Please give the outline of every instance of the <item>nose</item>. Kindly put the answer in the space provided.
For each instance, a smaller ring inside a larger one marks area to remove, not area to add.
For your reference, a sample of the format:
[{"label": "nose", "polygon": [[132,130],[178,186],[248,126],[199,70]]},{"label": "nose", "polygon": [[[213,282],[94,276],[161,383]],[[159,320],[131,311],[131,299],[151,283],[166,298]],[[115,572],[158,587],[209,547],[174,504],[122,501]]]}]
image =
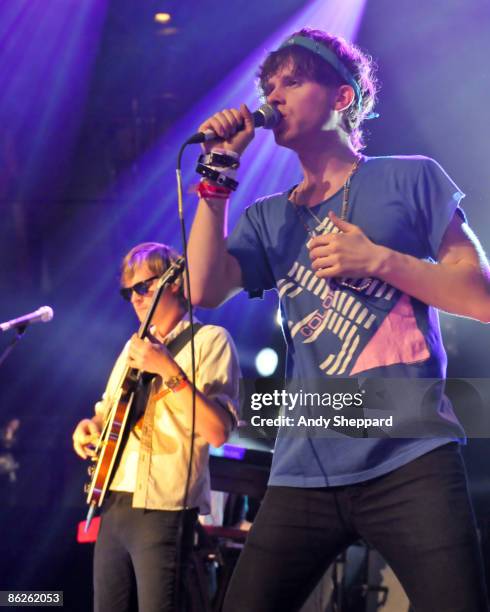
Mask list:
[{"label": "nose", "polygon": [[276,89],[275,91],[268,95],[266,98],[267,103],[272,106],[276,106],[277,107],[281,102],[280,95],[279,97],[278,93]]},{"label": "nose", "polygon": [[267,103],[273,106],[277,106],[284,103],[284,96],[282,88],[278,87],[274,87],[274,89],[267,94],[266,99]]}]

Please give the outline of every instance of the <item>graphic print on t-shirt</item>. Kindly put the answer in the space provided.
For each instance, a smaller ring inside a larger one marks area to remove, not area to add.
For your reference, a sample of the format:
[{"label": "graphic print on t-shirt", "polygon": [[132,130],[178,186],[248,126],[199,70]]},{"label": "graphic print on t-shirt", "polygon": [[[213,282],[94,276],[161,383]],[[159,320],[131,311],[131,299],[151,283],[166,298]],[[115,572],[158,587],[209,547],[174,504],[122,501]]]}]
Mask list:
[{"label": "graphic print on t-shirt", "polygon": [[[360,278],[320,279],[314,274],[312,269],[296,260],[285,277],[277,282],[278,293],[288,313],[299,310],[291,307],[291,301],[300,300],[304,302],[300,311],[309,313],[297,321],[288,319],[289,333],[294,342],[306,345],[314,343],[317,339],[322,338],[321,346],[328,346],[330,352],[322,357],[317,367],[327,376],[354,375],[373,368],[401,363],[405,364],[423,361],[430,356],[424,337],[417,325],[414,311],[409,296],[400,292],[392,286],[378,279]],[[328,218],[315,228],[316,233],[334,233],[340,231]],[[307,299],[310,309],[314,295],[320,302],[320,306],[310,311],[304,307]],[[325,334],[329,335],[331,340],[325,343]]]}]

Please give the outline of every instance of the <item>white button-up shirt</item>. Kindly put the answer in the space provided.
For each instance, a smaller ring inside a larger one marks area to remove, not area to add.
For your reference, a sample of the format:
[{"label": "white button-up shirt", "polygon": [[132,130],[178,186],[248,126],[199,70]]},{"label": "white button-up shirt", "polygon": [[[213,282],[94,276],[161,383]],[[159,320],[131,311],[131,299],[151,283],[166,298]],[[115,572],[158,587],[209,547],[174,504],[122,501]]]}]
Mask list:
[{"label": "white button-up shirt", "polygon": [[[153,380],[141,428],[133,429],[129,435],[109,490],[133,493],[133,507],[150,509],[173,510],[182,509],[190,452],[191,411],[179,405],[179,393],[168,392],[163,388],[161,378],[157,376]],[[224,328],[212,325],[204,325],[195,335],[196,388],[228,411],[235,425],[238,421],[239,387],[240,372],[236,350],[232,339]],[[198,507],[201,514],[208,514],[210,510],[210,481],[208,463],[208,442],[196,432],[194,438],[194,449],[187,507]],[[103,418],[107,417],[125,369],[128,349],[126,345],[116,362],[101,401],[96,404],[96,413]],[[189,341],[174,359],[191,380],[191,345]],[[190,324],[187,320],[181,320],[163,341],[167,345]]]}]

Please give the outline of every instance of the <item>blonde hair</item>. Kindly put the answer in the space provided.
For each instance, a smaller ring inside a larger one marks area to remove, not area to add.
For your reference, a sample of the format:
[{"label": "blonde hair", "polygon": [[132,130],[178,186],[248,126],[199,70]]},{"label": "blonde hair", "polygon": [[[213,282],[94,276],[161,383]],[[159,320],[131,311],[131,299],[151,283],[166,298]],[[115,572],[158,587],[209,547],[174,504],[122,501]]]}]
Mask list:
[{"label": "blonde hair", "polygon": [[[133,247],[126,255],[123,259],[121,264],[120,277],[121,282],[131,279],[135,272],[136,268],[146,263],[151,272],[156,276],[161,276],[169,267],[174,262],[179,258],[178,252],[171,247],[162,243],[152,242],[146,242]],[[179,288],[178,296],[184,304],[186,301],[183,288],[182,276],[175,283]]]}]

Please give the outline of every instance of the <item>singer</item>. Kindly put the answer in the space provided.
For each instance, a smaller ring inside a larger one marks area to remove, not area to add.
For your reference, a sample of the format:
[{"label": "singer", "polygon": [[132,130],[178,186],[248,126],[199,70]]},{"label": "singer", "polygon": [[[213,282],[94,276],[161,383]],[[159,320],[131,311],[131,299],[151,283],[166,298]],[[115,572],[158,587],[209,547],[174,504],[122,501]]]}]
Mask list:
[{"label": "singer", "polygon": [[[79,422],[73,434],[73,443],[76,453],[83,458],[91,457],[108,412],[114,403],[126,365],[146,373],[137,391],[136,403],[130,416],[132,426],[102,510],[102,519],[94,556],[94,607],[96,612],[126,611],[138,609],[142,612],[181,612],[185,598],[181,592],[179,611],[175,606],[177,535],[179,519],[184,512],[180,557],[182,586],[188,554],[192,551],[194,526],[198,513],[208,514],[210,510],[210,484],[208,466],[208,445],[222,446],[237,421],[239,367],[234,344],[225,329],[211,325],[200,325],[195,336],[196,371],[196,412],[193,461],[186,509],[182,507],[189,463],[192,404],[190,328],[180,279],[163,292],[154,315],[149,340],[141,340],[135,334],[126,345],[116,362],[101,401],[96,404],[94,417]],[[133,248],[123,259],[121,271],[121,295],[130,302],[139,320],[143,321],[150,306],[157,280],[178,256],[171,248],[159,243],[143,243]]]},{"label": "singer", "polygon": [[[190,258],[193,302],[214,308],[242,288],[253,298],[274,288],[280,295],[288,348],[287,376],[294,385],[333,382],[336,378],[401,380],[409,393],[399,393],[384,411],[397,410],[411,427],[421,415],[421,407],[410,395],[410,382],[445,377],[446,359],[438,322],[438,310],[490,322],[490,280],[488,263],[460,205],[464,195],[436,161],[425,157],[370,157],[363,155],[363,122],[371,117],[378,91],[370,58],[353,44],[321,31],[304,29],[291,35],[279,48],[268,55],[259,70],[260,85],[268,103],[277,109],[280,119],[273,129],[276,144],[296,152],[303,171],[302,181],[285,192],[265,197],[246,209],[229,237],[226,228],[228,198],[238,186],[236,169],[255,132],[246,106],[217,113],[200,125],[199,131],[213,130],[221,140],[206,143],[202,164],[216,172],[203,177],[199,189],[200,199],[190,238]],[[442,390],[429,398],[431,428],[417,437],[398,436],[383,430],[366,431],[362,440],[341,429],[330,436],[295,436],[286,426],[279,429],[268,490],[231,582],[225,605],[226,612],[287,612],[299,609],[330,563],[346,547],[360,538],[377,548],[394,569],[416,612],[484,612],[487,607],[480,552],[458,444],[465,436]]]}]

